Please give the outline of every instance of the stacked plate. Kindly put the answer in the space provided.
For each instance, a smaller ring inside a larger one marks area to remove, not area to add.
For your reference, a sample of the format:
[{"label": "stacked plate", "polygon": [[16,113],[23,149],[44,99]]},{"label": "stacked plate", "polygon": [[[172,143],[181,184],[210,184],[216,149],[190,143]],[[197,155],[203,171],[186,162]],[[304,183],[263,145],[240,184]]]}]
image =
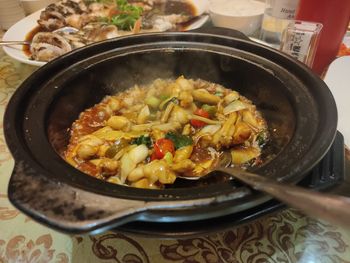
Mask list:
[{"label": "stacked plate", "polygon": [[8,29],[14,24],[25,16],[24,12],[19,3],[17,0],[0,0],[0,27],[3,29]]}]

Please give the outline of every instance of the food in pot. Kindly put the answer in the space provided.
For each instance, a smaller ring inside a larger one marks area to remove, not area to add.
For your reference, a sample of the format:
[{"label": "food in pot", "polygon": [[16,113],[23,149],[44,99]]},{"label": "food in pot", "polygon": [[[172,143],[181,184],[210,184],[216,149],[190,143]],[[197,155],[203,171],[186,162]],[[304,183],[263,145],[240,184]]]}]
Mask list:
[{"label": "food in pot", "polygon": [[[34,60],[43,61],[49,61],[71,50],[91,43],[124,35],[134,34],[141,32],[159,32],[173,30],[180,30],[192,19],[197,15],[194,7],[189,1],[169,0],[102,0],[61,0],[51,4],[42,11],[38,23],[39,27],[34,29],[25,39],[32,42],[32,48],[25,47],[24,51]],[[67,32],[61,28],[75,28],[76,31],[70,30]]]},{"label": "food in pot", "polygon": [[202,176],[209,172],[217,163],[223,151],[230,151],[232,159],[232,165],[243,167],[260,164],[261,160],[261,150],[268,138],[267,126],[266,122],[251,101],[241,95],[236,91],[228,89],[220,85],[199,79],[195,80],[181,76],[175,80],[158,79],[146,86],[136,86],[112,96],[108,96],[100,103],[81,113],[78,120],[72,124],[70,141],[64,157],[67,161],[78,169],[94,177],[113,183],[141,188],[160,189],[175,182],[178,176]]}]

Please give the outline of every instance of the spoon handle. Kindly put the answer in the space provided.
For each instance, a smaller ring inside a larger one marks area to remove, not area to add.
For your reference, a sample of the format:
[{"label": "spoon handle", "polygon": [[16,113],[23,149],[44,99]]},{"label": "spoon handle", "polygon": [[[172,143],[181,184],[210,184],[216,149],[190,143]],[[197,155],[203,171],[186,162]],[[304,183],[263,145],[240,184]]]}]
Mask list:
[{"label": "spoon handle", "polygon": [[336,195],[321,193],[306,189],[301,187],[280,183],[274,180],[255,174],[233,168],[222,168],[217,170],[219,170],[224,172],[252,187],[253,189],[264,192],[289,205],[302,211],[311,217],[324,220],[334,224],[348,228],[350,228],[350,198]]},{"label": "spoon handle", "polygon": [[27,41],[0,41],[0,46],[15,45],[28,45],[31,43]]}]

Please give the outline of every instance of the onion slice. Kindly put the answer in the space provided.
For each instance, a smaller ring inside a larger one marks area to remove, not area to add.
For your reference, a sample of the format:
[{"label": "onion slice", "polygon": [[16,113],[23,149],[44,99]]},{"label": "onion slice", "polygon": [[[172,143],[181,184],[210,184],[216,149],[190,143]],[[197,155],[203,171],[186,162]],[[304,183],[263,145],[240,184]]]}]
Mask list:
[{"label": "onion slice", "polygon": [[223,109],[224,116],[225,115],[230,114],[230,113],[245,109],[249,108],[247,107],[249,106],[245,103],[239,100],[236,100],[232,102],[227,106]]},{"label": "onion slice", "polygon": [[193,119],[202,121],[208,124],[222,124],[222,121],[220,121],[214,120],[199,116],[200,115],[196,115],[192,114],[194,115],[190,115],[190,119]]}]

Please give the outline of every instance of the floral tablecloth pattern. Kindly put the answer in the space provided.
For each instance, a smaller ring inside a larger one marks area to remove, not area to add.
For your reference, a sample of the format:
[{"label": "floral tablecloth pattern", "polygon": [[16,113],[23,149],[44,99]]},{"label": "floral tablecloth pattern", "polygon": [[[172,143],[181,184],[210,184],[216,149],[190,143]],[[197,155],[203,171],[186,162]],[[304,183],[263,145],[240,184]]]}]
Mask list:
[{"label": "floral tablecloth pattern", "polygon": [[[60,233],[39,224],[30,219],[12,206],[7,197],[7,186],[14,163],[5,143],[3,132],[3,124],[1,121],[0,138],[0,262],[24,262],[39,263],[54,262],[58,263],[77,262],[120,262],[127,263],[170,262],[188,263],[205,262],[215,263],[226,262],[318,262],[350,262],[350,230],[345,230],[310,218],[293,209],[289,209],[266,216],[250,223],[234,227],[219,233],[183,239],[156,239],[113,232],[108,232],[94,236],[86,235],[74,236]],[[5,108],[12,94],[22,81],[37,69],[34,67],[20,63],[7,56],[0,49],[0,117],[2,121]]]}]

